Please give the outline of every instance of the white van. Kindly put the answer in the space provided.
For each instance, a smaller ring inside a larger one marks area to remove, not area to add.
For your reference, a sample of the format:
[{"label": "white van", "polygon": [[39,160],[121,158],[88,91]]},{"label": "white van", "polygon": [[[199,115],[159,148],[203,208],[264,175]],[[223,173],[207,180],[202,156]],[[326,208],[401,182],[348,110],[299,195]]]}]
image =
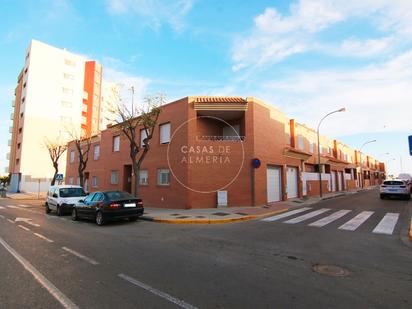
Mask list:
[{"label": "white van", "polygon": [[80,200],[84,198],[87,194],[82,187],[78,186],[70,185],[59,185],[55,186],[51,186],[48,192],[45,204],[45,209],[46,213],[50,213],[51,210],[55,210],[59,217],[65,213],[71,213],[73,205]]}]

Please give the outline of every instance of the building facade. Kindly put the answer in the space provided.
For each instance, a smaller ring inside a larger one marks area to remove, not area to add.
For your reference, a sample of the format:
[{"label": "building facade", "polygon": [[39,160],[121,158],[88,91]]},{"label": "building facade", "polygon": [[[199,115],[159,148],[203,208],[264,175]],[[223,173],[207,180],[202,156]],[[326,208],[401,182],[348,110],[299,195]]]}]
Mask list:
[{"label": "building facade", "polygon": [[[9,142],[10,150],[9,157],[9,172],[12,176],[10,189],[15,192],[20,191],[27,192],[46,191],[49,185],[54,172],[47,148],[44,144],[45,140],[62,143],[72,139],[71,133],[77,132],[84,136],[95,134],[99,131],[102,69],[100,64],[93,61],[89,61],[82,56],[43,43],[33,39],[27,49],[24,66],[18,77],[18,82],[15,92],[15,99],[13,103],[14,111],[12,115],[13,124],[10,130],[12,136]],[[60,173],[65,173],[65,157],[59,163]]]},{"label": "building facade", "polygon": [[[166,208],[211,208],[219,205],[240,206],[262,205],[289,199],[319,194],[319,184],[317,138],[315,131],[286,117],[282,112],[254,98],[226,97],[199,97],[183,98],[163,106],[158,122],[150,142],[150,150],[141,167],[139,175],[139,195],[147,206]],[[133,179],[128,140],[122,134],[118,126],[111,126],[93,138],[89,160],[85,173],[88,191],[109,190],[123,190],[132,192]],[[356,159],[357,152],[340,142],[321,136],[320,140],[321,152],[322,185],[323,193],[348,190],[361,186],[360,177],[360,158]],[[384,165],[363,154],[363,186],[376,185],[384,176]],[[66,183],[74,184],[78,181],[77,168],[78,164],[77,155],[73,142],[69,142],[68,149],[66,176]],[[141,144],[146,135],[146,131],[140,128],[137,135]]]}]

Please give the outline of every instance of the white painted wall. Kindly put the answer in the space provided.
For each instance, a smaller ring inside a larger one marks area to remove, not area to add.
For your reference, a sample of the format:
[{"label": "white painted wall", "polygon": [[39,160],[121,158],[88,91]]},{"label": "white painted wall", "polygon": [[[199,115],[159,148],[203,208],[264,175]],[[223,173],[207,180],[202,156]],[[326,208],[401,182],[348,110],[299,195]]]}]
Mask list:
[{"label": "white painted wall", "polygon": [[[23,106],[24,120],[22,147],[20,161],[20,170],[22,174],[21,191],[33,192],[38,190],[38,182],[32,183],[26,180],[26,176],[33,178],[52,178],[54,170],[46,148],[43,143],[45,137],[51,140],[59,138],[63,142],[71,139],[66,130],[72,128],[80,129],[84,82],[85,58],[55,47],[33,40],[28,48],[29,56],[24,67],[29,69],[24,79],[26,86],[23,92],[25,99]],[[59,163],[60,173],[65,173],[66,154],[64,154]],[[64,60],[70,60],[76,64],[73,66],[67,65]],[[63,88],[72,89],[72,94],[64,93]],[[62,101],[70,102],[72,106],[63,106]],[[65,78],[64,73],[69,74],[73,78]]]}]

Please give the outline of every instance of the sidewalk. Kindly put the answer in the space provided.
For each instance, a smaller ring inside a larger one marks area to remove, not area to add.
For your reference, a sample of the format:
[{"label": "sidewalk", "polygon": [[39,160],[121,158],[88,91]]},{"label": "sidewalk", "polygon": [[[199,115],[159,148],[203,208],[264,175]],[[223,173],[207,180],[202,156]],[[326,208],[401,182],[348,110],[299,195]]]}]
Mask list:
[{"label": "sidewalk", "polygon": [[161,209],[149,207],[145,207],[145,212],[141,219],[160,223],[183,224],[214,224],[234,222],[244,221],[254,219],[267,217],[295,208],[307,206],[315,204],[320,201],[347,195],[354,194],[361,191],[368,190],[368,189],[331,193],[325,194],[321,200],[319,197],[312,197],[300,199],[293,199],[286,201],[278,202],[271,205],[256,207],[230,207],[199,209]]},{"label": "sidewalk", "polygon": [[8,199],[9,198],[15,200],[45,200],[46,196],[46,193],[42,192],[39,193],[41,194],[35,193],[29,193],[31,192],[23,193],[13,193],[7,192],[6,194]]}]

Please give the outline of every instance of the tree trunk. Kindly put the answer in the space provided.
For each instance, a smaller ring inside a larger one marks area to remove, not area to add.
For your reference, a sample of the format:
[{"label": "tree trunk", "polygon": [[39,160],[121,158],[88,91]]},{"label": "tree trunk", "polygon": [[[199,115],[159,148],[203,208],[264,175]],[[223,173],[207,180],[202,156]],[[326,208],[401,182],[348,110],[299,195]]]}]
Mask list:
[{"label": "tree trunk", "polygon": [[56,181],[56,177],[58,173],[58,164],[57,162],[53,162],[53,166],[55,170],[52,181],[51,182],[51,186],[54,186]]}]

